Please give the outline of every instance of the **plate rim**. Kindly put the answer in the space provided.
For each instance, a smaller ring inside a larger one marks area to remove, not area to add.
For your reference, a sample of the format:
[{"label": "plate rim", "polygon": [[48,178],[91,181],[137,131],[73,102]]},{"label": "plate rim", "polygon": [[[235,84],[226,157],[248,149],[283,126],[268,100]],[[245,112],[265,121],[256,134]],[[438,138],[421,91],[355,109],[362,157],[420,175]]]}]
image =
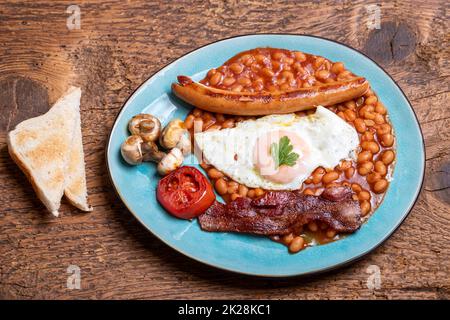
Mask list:
[{"label": "plate rim", "polygon": [[[341,268],[357,261],[374,251],[388,240],[399,228],[412,211],[423,189],[426,166],[426,150],[424,137],[420,123],[416,113],[410,101],[404,91],[391,75],[377,62],[364,53],[342,42],[320,36],[308,34],[282,33],[247,33],[218,39],[195,48],[181,55],[167,63],[153,73],[138,85],[123,103],[114,119],[113,124],[108,135],[105,151],[105,159],[109,180],[114,189],[116,194],[120,199],[127,209],[142,226],[160,241],[174,250],[183,255],[198,262],[214,268],[237,274],[254,277],[263,278],[276,278],[274,279],[301,277],[324,273]],[[363,56],[376,65],[386,75],[390,78],[405,99],[416,121],[421,138],[423,155],[422,172],[420,179],[420,183],[415,193],[414,198],[410,203],[406,212],[396,226],[386,233],[385,237],[374,246],[368,250],[358,255],[336,264],[315,270],[293,274],[268,274],[268,275],[237,270],[214,264],[191,255],[176,247],[164,240],[156,233],[152,231],[130,207],[116,186],[113,180],[110,166],[108,161],[111,147],[111,138],[118,121],[126,106],[137,94],[142,89],[144,84],[150,80],[161,71],[179,60],[201,49],[210,45],[231,39],[248,37],[251,36],[283,36],[308,37],[330,42],[343,46]]]}]

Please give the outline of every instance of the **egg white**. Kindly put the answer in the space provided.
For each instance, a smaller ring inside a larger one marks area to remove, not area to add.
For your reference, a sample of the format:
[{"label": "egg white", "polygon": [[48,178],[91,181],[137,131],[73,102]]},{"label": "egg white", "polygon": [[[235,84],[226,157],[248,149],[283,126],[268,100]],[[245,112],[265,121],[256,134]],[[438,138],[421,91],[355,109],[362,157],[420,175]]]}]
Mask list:
[{"label": "egg white", "polygon": [[[278,115],[270,115],[254,120],[249,120],[238,123],[235,128],[226,129],[196,133],[194,136],[196,147],[202,154],[204,160],[237,182],[251,188],[259,187],[268,190],[296,190],[301,188],[302,182],[310,176],[314,169],[320,166],[327,168],[333,168],[343,159],[353,159],[359,144],[358,135],[354,128],[331,111],[319,105],[315,113],[308,116],[300,117],[294,114]],[[289,131],[295,133],[307,143],[311,151],[310,155],[303,165],[306,169],[304,173],[297,176],[290,182],[285,184],[272,182],[260,175],[253,162],[254,148],[257,138],[269,132],[278,130]]]}]

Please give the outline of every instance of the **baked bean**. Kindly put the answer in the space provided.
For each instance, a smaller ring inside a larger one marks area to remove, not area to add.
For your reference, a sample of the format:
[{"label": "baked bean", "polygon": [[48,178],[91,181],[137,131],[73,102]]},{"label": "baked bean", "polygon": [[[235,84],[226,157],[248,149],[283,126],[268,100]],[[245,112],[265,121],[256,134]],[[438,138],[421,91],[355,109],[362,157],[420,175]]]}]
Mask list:
[{"label": "baked bean", "polygon": [[250,79],[246,77],[241,77],[239,78],[238,79],[238,83],[242,85],[243,86],[248,86],[252,84],[250,83],[252,83]]},{"label": "baked bean", "polygon": [[304,239],[300,236],[296,236],[292,241],[289,246],[289,251],[292,253],[296,253],[303,249],[304,243]]},{"label": "baked bean", "polygon": [[294,59],[287,57],[284,59],[285,65],[285,70],[289,70],[289,68],[290,70],[289,65],[291,65],[294,63]]},{"label": "baked bean", "polygon": [[358,193],[362,191],[362,189],[360,185],[356,183],[353,183],[351,186],[352,190],[356,193]]},{"label": "baked bean", "polygon": [[356,99],[356,104],[358,108],[359,106],[363,105],[364,101],[364,97],[360,97]]},{"label": "baked bean", "polygon": [[345,176],[348,180],[349,179],[354,175],[355,171],[356,170],[352,167],[351,167],[345,170]]},{"label": "baked bean", "polygon": [[239,185],[238,190],[238,192],[241,197],[245,197],[246,196],[248,192],[248,188],[247,187],[243,185]]},{"label": "baked bean", "polygon": [[315,195],[315,192],[311,189],[308,188],[304,190],[303,193],[305,195]]},{"label": "baked bean", "polygon": [[281,73],[281,77],[289,80],[292,80],[294,77],[293,73],[289,71],[284,71]]},{"label": "baked bean", "polygon": [[371,105],[364,105],[364,106],[360,108],[358,114],[359,112],[360,117],[365,117],[366,113],[370,112],[374,112],[374,107]]},{"label": "baked bean", "polygon": [[334,238],[336,234],[336,231],[333,229],[328,229],[326,233],[326,237],[332,239],[330,238]]},{"label": "baked bean", "polygon": [[374,192],[380,194],[378,193],[383,193],[387,189],[389,184],[387,180],[385,179],[380,179],[380,180],[376,182],[373,186],[373,190]]},{"label": "baked bean", "polygon": [[330,76],[330,72],[326,70],[319,70],[321,71],[317,71],[315,74],[316,77],[321,80],[325,80]]},{"label": "baked bean", "polygon": [[222,124],[222,128],[230,128],[234,127],[234,119],[229,119],[225,120]]},{"label": "baked bean", "polygon": [[339,178],[339,173],[335,171],[331,171],[327,173],[322,177],[322,183],[326,184],[330,183]]},{"label": "baked bean", "polygon": [[345,121],[346,121],[345,113],[341,111],[337,113],[338,116]]},{"label": "baked bean", "polygon": [[349,168],[350,168],[352,164],[351,161],[347,161],[345,160],[343,161],[337,166],[338,170],[344,171]]},{"label": "baked bean", "polygon": [[236,199],[240,197],[240,195],[235,193],[232,193],[230,197],[231,201],[235,201]]},{"label": "baked bean", "polygon": [[385,147],[390,147],[392,146],[394,142],[394,138],[392,134],[388,133],[381,136],[381,144]]},{"label": "baked bean", "polygon": [[353,75],[352,74],[350,71],[346,70],[345,70],[341,72],[340,72],[338,76],[337,77],[338,80],[344,80],[349,78]]},{"label": "baked bean", "polygon": [[193,117],[195,116],[191,114],[187,116],[184,122],[185,128],[189,130],[190,129],[193,127],[195,117]]},{"label": "baked bean", "polygon": [[217,113],[216,112],[215,117],[218,123],[219,121],[220,123],[225,121],[225,117],[224,115],[220,113]]},{"label": "baked bean", "polygon": [[195,108],[192,113],[194,116],[194,117],[198,117],[202,116],[203,112],[201,109]]},{"label": "baked bean", "polygon": [[383,152],[381,156],[381,161],[386,165],[388,165],[392,163],[395,157],[395,155],[393,151],[391,150],[387,150]]},{"label": "baked bean", "polygon": [[373,141],[374,139],[374,134],[372,132],[368,131],[367,131],[361,136],[361,140],[364,141]]},{"label": "baked bean", "polygon": [[238,63],[234,63],[229,66],[229,67],[235,74],[239,74],[243,71],[244,67],[242,64]]},{"label": "baked bean", "polygon": [[380,136],[391,132],[391,126],[389,124],[385,123],[379,125],[376,131],[378,136]]},{"label": "baked bean", "polygon": [[387,174],[387,168],[383,161],[376,161],[375,164],[375,171],[384,176]]},{"label": "baked bean", "polygon": [[358,197],[357,194],[353,194],[352,197],[352,198],[354,201],[358,201]]},{"label": "baked bean", "polygon": [[353,111],[349,109],[348,109],[344,112],[346,120],[350,122],[353,122],[356,118],[356,113]]},{"label": "baked bean", "polygon": [[254,189],[255,191],[255,196],[257,197],[261,196],[265,193],[263,189],[259,188]]},{"label": "baked bean", "polygon": [[257,54],[259,55],[255,55],[255,60],[259,63],[265,65],[269,63],[270,61],[270,59],[269,58],[262,54]]},{"label": "baked bean", "polygon": [[229,183],[228,181],[228,186],[227,193],[230,194],[236,193],[238,189],[239,185],[238,183],[234,181],[230,181]]},{"label": "baked bean", "polygon": [[371,209],[371,205],[369,201],[366,200],[362,202],[361,202],[360,206],[361,210],[362,217],[363,216],[367,215],[370,211]]},{"label": "baked bean", "polygon": [[368,174],[366,178],[366,179],[369,184],[373,184],[380,180],[382,178],[380,174],[377,172],[373,172],[369,174]]},{"label": "baked bean", "polygon": [[383,124],[385,122],[384,117],[380,114],[376,113],[378,114],[375,114],[375,115],[374,119],[373,119],[376,124]]},{"label": "baked bean", "polygon": [[212,169],[209,169],[207,173],[208,175],[211,179],[215,179],[222,178],[224,176],[223,173],[218,170],[214,168],[210,168]]},{"label": "baked bean", "polygon": [[322,178],[323,177],[325,173],[315,173],[314,175],[313,173],[312,183],[315,184],[319,184],[321,182]]},{"label": "baked bean", "polygon": [[317,223],[314,221],[312,221],[308,223],[308,229],[313,232],[317,232],[319,228],[318,227]]},{"label": "baked bean", "polygon": [[371,127],[375,125],[375,122],[373,120],[369,119],[365,119],[364,122],[367,127]]},{"label": "baked bean", "polygon": [[254,81],[253,83],[253,87],[255,90],[256,91],[262,91],[264,87],[264,82],[262,81]]},{"label": "baked bean", "polygon": [[365,100],[365,104],[368,105],[375,105],[377,103],[378,99],[375,95],[374,95],[367,97]]},{"label": "baked bean", "polygon": [[361,143],[361,146],[363,150],[367,150],[374,154],[378,153],[380,150],[380,148],[378,144],[374,141],[365,141]]},{"label": "baked bean", "polygon": [[306,55],[303,53],[299,51],[295,51],[297,52],[294,52],[295,59],[300,62],[302,62],[306,60]]},{"label": "baked bean", "polygon": [[271,69],[267,68],[263,68],[261,71],[264,76],[268,77],[272,77],[274,76],[274,72]]},{"label": "baked bean", "polygon": [[204,162],[202,162],[201,164],[200,162],[200,167],[204,169],[205,170],[206,170],[211,167],[210,166],[210,165]]},{"label": "baked bean", "polygon": [[341,62],[337,62],[332,65],[331,70],[333,73],[338,74],[343,71],[345,70],[344,64]]},{"label": "baked bean", "polygon": [[288,83],[284,83],[280,86],[280,90],[285,91],[289,90],[290,89],[290,85]]},{"label": "baked bean", "polygon": [[346,102],[345,101],[344,106],[347,108],[351,110],[356,110],[356,106],[357,108],[355,101],[353,100],[351,100]]},{"label": "baked bean", "polygon": [[215,73],[210,79],[210,84],[213,86],[220,84],[223,78],[223,75],[219,72]]},{"label": "baked bean", "polygon": [[284,65],[278,61],[272,60],[272,69],[274,72],[278,72],[282,70],[282,66]]},{"label": "baked bean", "polygon": [[359,163],[367,162],[372,160],[372,153],[370,151],[364,150],[366,151],[363,151],[358,154],[357,161]]},{"label": "baked bean", "polygon": [[324,63],[325,59],[324,57],[320,57],[320,56],[316,58],[313,63],[314,68],[317,69]]},{"label": "baked bean", "polygon": [[221,195],[227,194],[228,188],[226,181],[222,178],[220,178],[215,181],[215,185],[214,185],[217,192],[218,193]]},{"label": "baked bean", "polygon": [[260,64],[259,66],[259,64],[255,62],[255,63],[252,64],[251,67],[250,66],[252,72],[256,74],[259,73],[260,69],[262,68]]},{"label": "baked bean", "polygon": [[358,173],[363,176],[364,176],[370,173],[372,170],[374,166],[372,162],[368,161],[359,165],[358,169]]},{"label": "baked bean", "polygon": [[370,200],[371,196],[370,197],[370,192],[366,191],[367,190],[362,190],[362,191],[358,193],[358,199],[359,201]]},{"label": "baked bean", "polygon": [[365,112],[364,117],[365,119],[374,120],[376,116],[377,115],[373,112]]},{"label": "baked bean", "polygon": [[256,190],[252,189],[248,191],[247,196],[250,198],[254,198],[255,196],[255,191]]},{"label": "baked bean", "polygon": [[285,57],[284,53],[283,53],[279,51],[278,51],[274,53],[273,52],[272,58],[273,56],[273,59],[277,60],[281,60]]},{"label": "baked bean", "polygon": [[[326,183],[325,188],[330,188],[342,186],[341,185],[339,182],[332,182],[327,184]],[[317,194],[315,195],[321,195],[319,194],[315,193]]]},{"label": "baked bean", "polygon": [[373,91],[369,88],[364,95],[364,96],[367,100],[367,98],[374,95]]},{"label": "baked bean", "polygon": [[360,133],[364,133],[366,130],[366,125],[363,119],[357,118],[354,122],[355,129]]},{"label": "baked bean", "polygon": [[228,87],[229,86],[230,86],[235,83],[236,79],[232,77],[228,77],[224,79],[222,83],[223,85]]},{"label": "baked bean", "polygon": [[381,102],[378,101],[376,105],[375,110],[376,112],[382,115],[385,115],[387,112],[386,108],[384,106]]},{"label": "baked bean", "polygon": [[243,88],[243,86],[239,84],[235,84],[231,87],[231,91],[236,92],[241,92]]},{"label": "baked bean", "polygon": [[221,129],[221,125],[217,125],[216,124],[209,126],[207,130],[205,131],[216,131]]},{"label": "baked bean", "polygon": [[209,112],[205,111],[202,116],[204,121],[206,121],[210,120],[214,118],[212,114]]},{"label": "baked bean", "polygon": [[217,71],[216,69],[212,69],[208,71],[207,76],[209,78],[213,76]]},{"label": "baked bean", "polygon": [[292,241],[294,238],[294,237],[293,233],[288,233],[290,234],[285,235],[282,237],[282,241],[285,245],[289,245]]}]

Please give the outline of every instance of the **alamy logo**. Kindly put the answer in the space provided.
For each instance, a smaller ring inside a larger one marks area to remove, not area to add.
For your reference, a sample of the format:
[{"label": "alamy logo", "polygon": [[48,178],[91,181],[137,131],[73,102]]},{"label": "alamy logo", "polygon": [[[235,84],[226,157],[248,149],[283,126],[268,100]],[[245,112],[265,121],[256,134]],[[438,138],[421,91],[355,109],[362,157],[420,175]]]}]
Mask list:
[{"label": "alamy logo", "polygon": [[67,288],[71,290],[76,289],[81,289],[81,271],[79,266],[75,265],[69,265],[67,269],[67,273],[71,275],[67,278]]},{"label": "alamy logo", "polygon": [[368,17],[367,22],[367,28],[370,30],[376,29],[380,29],[381,27],[381,9],[379,5],[375,4],[372,4],[365,6]]},{"label": "alamy logo", "polygon": [[370,274],[366,282],[367,288],[370,290],[376,290],[381,289],[381,272],[379,266],[375,265],[369,265],[366,270],[366,273]]},{"label": "alamy logo", "polygon": [[71,14],[67,19],[66,25],[69,30],[80,29],[81,27],[81,10],[79,6],[77,5],[71,5],[67,7],[66,12],[66,13]]}]

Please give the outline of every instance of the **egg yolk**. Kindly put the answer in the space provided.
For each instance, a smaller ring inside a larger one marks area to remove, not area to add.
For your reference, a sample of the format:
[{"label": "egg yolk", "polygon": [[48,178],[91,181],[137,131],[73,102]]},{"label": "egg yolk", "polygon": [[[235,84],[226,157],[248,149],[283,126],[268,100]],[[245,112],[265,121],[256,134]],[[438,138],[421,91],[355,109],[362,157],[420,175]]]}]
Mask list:
[{"label": "egg yolk", "polygon": [[[258,137],[254,149],[254,155],[253,159],[254,165],[259,174],[269,181],[282,184],[291,182],[300,175],[305,174],[307,170],[304,164],[310,155],[310,150],[306,142],[296,134],[292,132],[281,130],[273,131]],[[272,143],[279,144],[282,137],[286,137],[289,139],[289,143],[293,148],[291,152],[296,152],[299,156],[292,166],[284,164],[277,166],[271,150]]]}]

